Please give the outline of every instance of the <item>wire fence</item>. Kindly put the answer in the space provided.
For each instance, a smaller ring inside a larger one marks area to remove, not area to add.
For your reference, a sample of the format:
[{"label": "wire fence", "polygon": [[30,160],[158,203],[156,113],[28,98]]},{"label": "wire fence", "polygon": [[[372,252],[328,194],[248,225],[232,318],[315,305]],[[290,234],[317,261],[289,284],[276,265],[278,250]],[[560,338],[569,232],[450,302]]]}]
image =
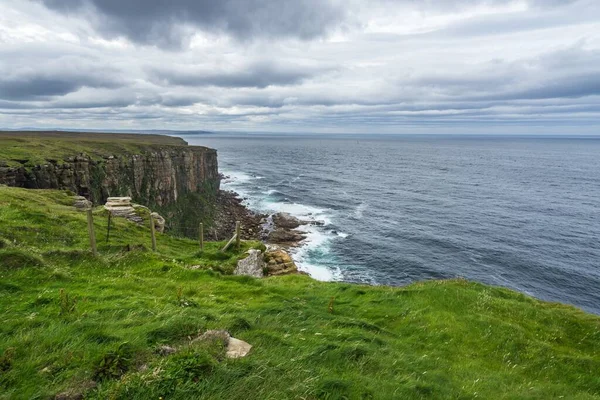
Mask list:
[{"label": "wire fence", "polygon": [[[196,226],[186,225],[178,225],[174,232],[182,234],[183,237],[193,237],[197,238],[200,250],[204,250],[205,234],[204,223],[200,223]],[[93,212],[92,208],[86,209],[88,230],[91,251],[94,255],[98,254]],[[239,250],[241,239],[241,225],[240,221],[236,221],[235,226],[235,231],[233,235],[221,251],[226,251],[234,242]],[[152,247],[152,251],[157,251],[157,224],[155,224],[155,219],[151,214],[149,218],[149,230]],[[113,215],[109,211],[107,219],[106,244],[110,244],[111,231],[115,229],[112,223]],[[216,230],[212,230],[214,231],[215,240],[218,240]],[[171,236],[179,236],[176,234]],[[188,232],[192,235],[187,234]]]}]

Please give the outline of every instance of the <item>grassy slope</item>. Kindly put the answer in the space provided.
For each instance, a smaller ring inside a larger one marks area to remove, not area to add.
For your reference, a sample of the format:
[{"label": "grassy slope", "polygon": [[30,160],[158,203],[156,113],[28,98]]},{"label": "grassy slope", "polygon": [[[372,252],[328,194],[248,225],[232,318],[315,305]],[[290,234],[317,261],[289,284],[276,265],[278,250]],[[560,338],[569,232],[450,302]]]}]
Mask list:
[{"label": "grassy slope", "polygon": [[[198,253],[194,242],[160,235],[158,255],[145,251],[122,252],[124,244],[149,246],[148,229],[118,220],[109,246],[104,242],[106,222],[101,210],[94,211],[101,256],[88,256],[85,217],[71,208],[66,193],[0,188],[0,287],[0,398],[48,398],[61,391],[83,392],[92,378],[99,382],[97,388],[87,391],[88,398],[164,399],[267,399],[300,398],[399,399],[442,398],[547,399],[552,398],[585,399],[600,398],[600,319],[568,306],[542,302],[511,291],[458,280],[419,283],[402,288],[378,287],[318,282],[302,275],[259,280],[225,275],[209,270],[193,270],[185,267],[196,263],[229,271],[239,255],[233,252],[220,257],[213,242],[203,254]],[[251,355],[241,360],[224,360],[222,346],[191,343],[188,339],[207,328],[226,329],[254,346]],[[161,357],[154,351],[162,342],[181,348],[177,354]],[[333,314],[327,311],[331,297],[335,297]]]},{"label": "grassy slope", "polygon": [[121,134],[103,133],[46,132],[0,132],[0,161],[4,162],[10,166],[18,166],[24,164],[28,166],[44,164],[51,160],[62,163],[64,159],[85,152],[93,158],[101,158],[107,156],[121,154],[138,154],[147,147],[153,145],[186,145],[185,141],[180,138],[158,135]]}]

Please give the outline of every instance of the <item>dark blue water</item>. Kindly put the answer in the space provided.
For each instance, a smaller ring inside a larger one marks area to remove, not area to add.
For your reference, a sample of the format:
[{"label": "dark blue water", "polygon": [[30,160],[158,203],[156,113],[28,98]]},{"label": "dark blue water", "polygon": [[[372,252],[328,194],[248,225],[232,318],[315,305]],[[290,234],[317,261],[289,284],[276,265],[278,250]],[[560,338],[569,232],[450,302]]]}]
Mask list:
[{"label": "dark blue water", "polygon": [[569,303],[600,315],[600,139],[584,138],[471,137],[467,136],[336,136],[210,135],[184,138],[191,143],[217,148],[221,171],[231,176],[223,185],[245,196],[249,206],[261,211],[288,211],[301,217],[324,221],[326,226],[308,228],[309,240],[293,255],[301,267],[319,279],[399,285],[419,280],[459,277],[512,288],[542,299]]}]

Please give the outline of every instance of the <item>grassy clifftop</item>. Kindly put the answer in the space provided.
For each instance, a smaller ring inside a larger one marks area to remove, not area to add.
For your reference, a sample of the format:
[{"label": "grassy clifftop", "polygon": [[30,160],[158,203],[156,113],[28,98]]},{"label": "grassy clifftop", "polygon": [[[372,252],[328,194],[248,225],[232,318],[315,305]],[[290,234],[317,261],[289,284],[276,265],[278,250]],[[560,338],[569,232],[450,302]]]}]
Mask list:
[{"label": "grassy clifftop", "polygon": [[[218,254],[219,243],[209,243],[205,252],[199,252],[194,241],[160,235],[157,254],[143,250],[151,245],[147,228],[116,219],[109,244],[105,244],[106,220],[101,209],[94,210],[100,255],[89,256],[85,217],[71,206],[67,193],[56,191],[37,191],[0,187],[0,356],[0,398],[69,398],[85,393],[86,398],[163,399],[475,399],[600,399],[600,319],[569,306],[542,302],[515,292],[460,280],[423,282],[400,288],[317,282],[303,275],[260,279],[225,275],[241,255],[234,251]],[[224,348],[190,341],[201,331],[222,328],[255,346],[248,357],[236,360],[224,359]],[[167,356],[158,355],[157,348],[166,343],[179,351]],[[246,243],[245,248],[260,244]]]},{"label": "grassy clifftop", "polygon": [[180,146],[188,144],[181,138],[149,134],[145,135],[137,134],[92,133],[58,132],[53,131],[45,132],[28,132],[0,131],[0,160],[10,166],[17,166],[21,165],[34,166],[53,161],[61,163],[67,158],[84,152],[92,157],[101,158],[117,154],[136,154],[150,146],[162,145],[167,146]]}]

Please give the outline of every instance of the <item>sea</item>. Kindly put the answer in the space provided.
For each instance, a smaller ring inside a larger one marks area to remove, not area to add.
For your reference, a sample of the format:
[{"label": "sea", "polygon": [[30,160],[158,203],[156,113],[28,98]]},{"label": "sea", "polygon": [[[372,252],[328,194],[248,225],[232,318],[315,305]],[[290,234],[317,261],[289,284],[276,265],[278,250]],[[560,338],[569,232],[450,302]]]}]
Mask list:
[{"label": "sea", "polygon": [[207,146],[218,150],[220,171],[226,176],[221,188],[237,192],[249,208],[264,213],[286,212],[305,220],[318,221],[324,224],[303,226],[307,239],[292,252],[298,267],[318,280],[355,282],[376,285],[406,285],[416,281],[461,277],[488,284],[507,287],[540,299],[571,304],[589,312],[600,314],[600,137],[449,135],[376,135],[256,134],[220,134],[182,135],[189,144]]}]

